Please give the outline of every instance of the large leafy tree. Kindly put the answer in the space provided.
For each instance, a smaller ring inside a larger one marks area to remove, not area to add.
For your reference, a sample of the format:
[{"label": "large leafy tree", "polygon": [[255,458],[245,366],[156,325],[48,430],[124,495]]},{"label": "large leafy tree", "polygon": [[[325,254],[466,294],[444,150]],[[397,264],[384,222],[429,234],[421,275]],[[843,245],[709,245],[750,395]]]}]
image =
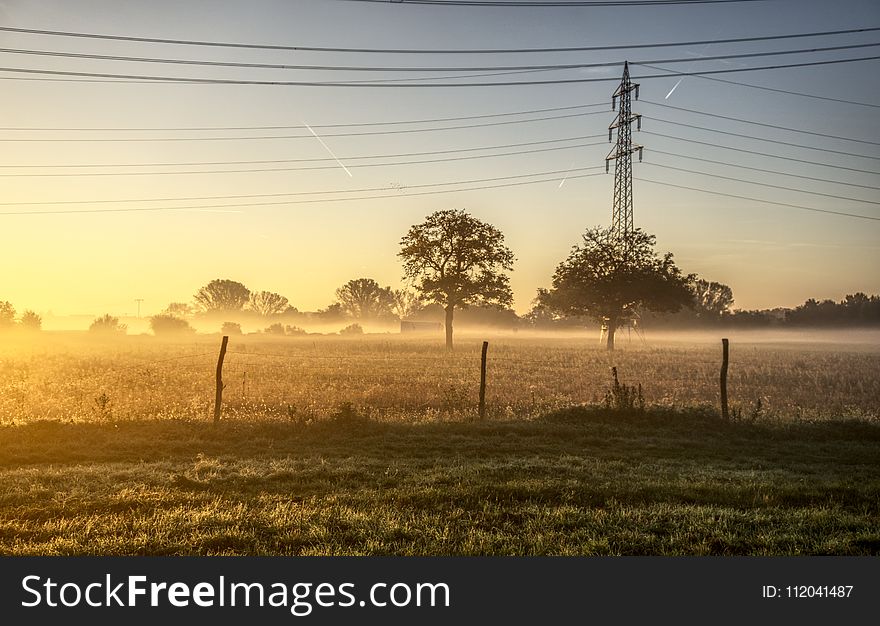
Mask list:
[{"label": "large leafy tree", "polygon": [[410,280],[427,301],[437,303],[445,308],[446,346],[451,350],[453,343],[453,318],[455,308],[476,304],[510,306],[513,298],[506,272],[512,271],[514,254],[504,243],[504,236],[497,228],[474,217],[462,210],[442,210],[429,215],[423,223],[412,226],[401,242],[401,250],[398,255],[403,261],[404,278]]},{"label": "large leafy tree", "polygon": [[390,287],[381,287],[374,279],[360,278],[348,281],[345,285],[336,290],[336,297],[343,311],[352,317],[358,319],[373,319],[392,315],[392,310],[394,306],[394,294]]},{"label": "large leafy tree", "polygon": [[693,306],[692,275],[684,275],[675,264],[671,252],[659,257],[654,251],[655,237],[636,228],[626,239],[613,237],[608,229],[596,228],[585,231],[582,244],[574,247],[568,258],[560,263],[552,277],[552,289],[539,291],[539,301],[552,310],[566,316],[587,316],[607,325],[607,350],[613,350],[615,331],[631,312],[640,308],[660,312],[674,312],[685,306]]},{"label": "large leafy tree", "polygon": [[263,316],[269,316],[276,315],[286,312],[289,306],[289,303],[287,298],[279,294],[267,291],[258,292],[250,294],[249,301],[249,307],[254,311]]},{"label": "large leafy tree", "polygon": [[197,291],[194,297],[195,302],[206,312],[220,312],[241,311],[249,301],[250,291],[242,283],[226,279],[215,279]]}]

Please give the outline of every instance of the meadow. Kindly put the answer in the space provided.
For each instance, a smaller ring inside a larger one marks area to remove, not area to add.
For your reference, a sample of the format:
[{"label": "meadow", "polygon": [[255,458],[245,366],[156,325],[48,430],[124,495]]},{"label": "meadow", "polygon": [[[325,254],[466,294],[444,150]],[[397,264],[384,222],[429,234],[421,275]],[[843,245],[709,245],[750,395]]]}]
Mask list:
[{"label": "meadow", "polygon": [[[527,337],[510,334],[490,337],[486,420],[476,420],[480,337],[463,335],[452,355],[442,351],[436,338],[407,339],[392,335],[286,338],[232,337],[225,367],[224,420],[215,428],[210,420],[219,337],[199,336],[180,343],[135,336],[112,342],[92,342],[79,335],[49,335],[17,346],[4,341],[0,360],[0,554],[383,554],[387,555],[506,554],[880,554],[880,351],[876,344],[732,340],[729,387],[735,419],[724,423],[717,412],[720,347],[713,341],[624,342],[613,356],[600,349],[593,337]],[[624,409],[605,403],[613,364],[625,385],[642,386],[645,407]]]}]

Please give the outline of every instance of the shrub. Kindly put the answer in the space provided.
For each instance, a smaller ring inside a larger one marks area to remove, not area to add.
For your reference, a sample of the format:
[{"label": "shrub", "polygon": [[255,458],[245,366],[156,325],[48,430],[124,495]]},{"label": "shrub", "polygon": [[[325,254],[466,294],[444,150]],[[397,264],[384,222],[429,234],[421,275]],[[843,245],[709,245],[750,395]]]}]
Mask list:
[{"label": "shrub", "polygon": [[27,330],[37,331],[41,330],[42,319],[40,315],[30,310],[26,310],[22,315],[20,321],[21,327]]},{"label": "shrub", "polygon": [[341,335],[362,335],[364,332],[362,327],[358,323],[354,323],[347,326],[338,332]]},{"label": "shrub", "polygon": [[303,329],[297,326],[289,325],[285,325],[285,333],[289,336],[304,336],[308,333]]},{"label": "shrub", "polygon": [[191,327],[187,321],[167,314],[160,314],[150,318],[150,325],[153,332],[157,336],[161,335],[164,336],[194,333],[195,329]]},{"label": "shrub", "polygon": [[106,313],[105,315],[97,318],[92,322],[89,328],[89,332],[100,333],[105,333],[109,334],[113,333],[126,334],[127,326],[119,323],[119,319]]},{"label": "shrub", "polygon": [[284,326],[280,323],[274,323],[268,327],[264,331],[264,333],[274,335],[279,335],[283,336],[285,334],[285,330]]}]

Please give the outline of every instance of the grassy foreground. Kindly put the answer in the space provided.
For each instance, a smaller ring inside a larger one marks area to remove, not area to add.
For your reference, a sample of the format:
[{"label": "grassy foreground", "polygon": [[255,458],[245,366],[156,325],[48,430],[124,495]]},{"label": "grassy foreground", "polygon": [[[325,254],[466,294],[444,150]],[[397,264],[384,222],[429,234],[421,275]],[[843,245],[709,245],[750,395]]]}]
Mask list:
[{"label": "grassy foreground", "polygon": [[710,414],[656,410],[630,414],[578,407],[539,420],[474,423],[374,423],[352,417],[305,425],[274,422],[223,423],[220,428],[188,421],[150,421],[101,424],[42,422],[0,428],[0,554],[189,554],[436,555],[561,554],[880,554],[880,424],[858,421],[723,424]]}]

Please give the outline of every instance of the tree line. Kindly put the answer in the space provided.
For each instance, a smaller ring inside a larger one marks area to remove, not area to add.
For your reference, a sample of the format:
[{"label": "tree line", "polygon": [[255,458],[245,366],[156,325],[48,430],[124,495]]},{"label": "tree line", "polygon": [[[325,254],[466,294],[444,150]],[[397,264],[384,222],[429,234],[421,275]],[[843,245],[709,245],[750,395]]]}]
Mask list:
[{"label": "tree line", "polygon": [[[395,290],[368,277],[350,280],[335,291],[336,301],[315,313],[300,313],[283,295],[269,291],[252,291],[242,283],[228,279],[214,279],[196,291],[191,303],[172,302],[162,313],[149,318],[154,333],[193,332],[187,317],[225,318],[223,333],[241,332],[239,324],[227,319],[235,315],[250,315],[273,321],[265,332],[286,335],[305,334],[298,326],[280,323],[308,317],[321,323],[346,320],[390,322],[407,319],[433,319],[443,317],[447,348],[453,348],[453,323],[457,312],[478,311],[483,322],[513,327],[558,328],[582,326],[589,320],[600,323],[607,332],[607,349],[613,349],[616,329],[626,325],[687,326],[728,325],[856,326],[880,324],[880,297],[857,293],[840,302],[810,300],[792,310],[734,311],[731,287],[681,272],[671,252],[657,253],[655,237],[638,229],[622,235],[602,227],[588,229],[551,276],[550,287],[539,289],[530,311],[520,318],[509,308],[514,300],[509,280],[515,258],[499,229],[461,210],[443,210],[430,214],[423,223],[412,226],[400,241],[399,256],[407,288]],[[96,319],[89,330],[97,332],[125,333],[125,328],[116,317],[106,315]],[[0,302],[0,328],[16,325],[15,311],[9,302]],[[25,328],[40,329],[41,319],[34,311],[26,311],[16,323]],[[357,322],[343,329],[343,334],[363,332]]]}]

